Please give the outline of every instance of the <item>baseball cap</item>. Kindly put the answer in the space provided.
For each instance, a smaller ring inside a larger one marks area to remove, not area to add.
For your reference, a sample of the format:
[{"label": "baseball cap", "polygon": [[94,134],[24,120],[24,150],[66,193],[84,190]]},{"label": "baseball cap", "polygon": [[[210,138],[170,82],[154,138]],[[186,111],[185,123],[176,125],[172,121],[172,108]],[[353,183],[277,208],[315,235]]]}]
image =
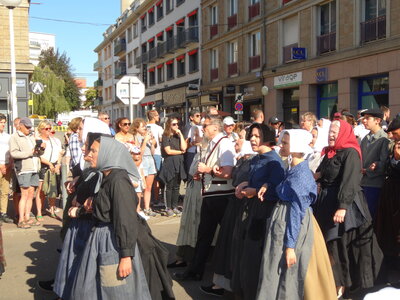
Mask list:
[{"label": "baseball cap", "polygon": [[276,117],[270,117],[269,120],[270,125],[271,124],[275,124],[280,122],[280,120]]},{"label": "baseball cap", "polygon": [[20,119],[20,124],[24,125],[27,128],[31,128],[33,127],[32,123],[30,119],[26,117],[24,117]]},{"label": "baseball cap", "polygon": [[223,124],[228,126],[233,125],[235,124],[234,119],[232,117],[228,116],[223,119]]}]

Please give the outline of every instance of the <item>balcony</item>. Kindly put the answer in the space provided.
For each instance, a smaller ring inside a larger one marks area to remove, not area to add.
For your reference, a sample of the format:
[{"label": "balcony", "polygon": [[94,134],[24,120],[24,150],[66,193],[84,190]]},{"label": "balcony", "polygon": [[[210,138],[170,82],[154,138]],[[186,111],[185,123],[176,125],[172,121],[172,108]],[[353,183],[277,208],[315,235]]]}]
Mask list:
[{"label": "balcony", "polygon": [[183,31],[178,32],[176,36],[176,46],[180,48],[185,48],[186,42],[186,37],[185,30],[181,30]]},{"label": "balcony", "polygon": [[104,105],[103,104],[103,97],[98,97],[94,100],[93,105],[93,106],[97,106],[96,107]]},{"label": "balcony", "polygon": [[384,15],[361,23],[361,43],[365,43],[371,41],[384,38],[386,37],[386,15]]},{"label": "balcony", "polygon": [[170,53],[173,53],[175,49],[175,38],[173,37],[168,39],[167,38],[166,45],[166,51]]},{"label": "balcony", "polygon": [[229,17],[228,18],[228,30],[229,30],[237,25],[237,14],[233,15]]},{"label": "balcony", "polygon": [[157,57],[160,58],[165,57],[163,56],[167,53],[166,48],[166,44],[165,42],[161,42],[161,44],[159,41],[157,48],[156,47],[157,51]]},{"label": "balcony", "polygon": [[121,63],[116,67],[115,68],[115,78],[119,78],[127,74],[126,70],[126,66],[125,63]]},{"label": "balcony", "polygon": [[216,35],[218,34],[218,25],[216,24],[214,24],[210,26],[210,39]]},{"label": "balcony", "polygon": [[123,39],[119,40],[116,44],[115,42],[114,49],[114,56],[117,56],[121,54],[125,53],[126,49],[126,43],[125,39]]},{"label": "balcony", "polygon": [[289,45],[283,47],[283,63],[286,63],[294,61],[292,58],[292,48],[298,47],[298,44],[296,43]]},{"label": "balcony", "polygon": [[215,69],[211,69],[210,72],[210,80],[213,81],[218,79],[218,68],[213,68]]},{"label": "balcony", "polygon": [[100,69],[101,67],[101,63],[98,59],[93,65],[93,71],[96,71]]},{"label": "balcony", "polygon": [[250,71],[253,70],[260,68],[260,55],[255,56],[249,57],[249,67]]},{"label": "balcony", "polygon": [[228,66],[228,76],[232,76],[238,74],[238,66],[237,62],[232,62],[234,63],[229,63]]},{"label": "balcony", "polygon": [[255,17],[260,15],[260,2],[258,2],[254,4],[249,6],[248,9],[249,20],[253,19]]},{"label": "balcony", "polygon": [[94,86],[95,88],[100,87],[104,86],[103,85],[103,80],[101,79],[99,79],[94,82]]},{"label": "balcony", "polygon": [[336,50],[336,32],[329,32],[331,33],[324,34],[317,37],[317,50],[319,55]]},{"label": "balcony", "polygon": [[146,64],[149,63],[149,52],[146,52],[142,54],[141,59],[142,64]]},{"label": "balcony", "polygon": [[149,52],[149,60],[150,62],[154,62],[157,57],[157,49],[158,48],[154,47],[150,49]]},{"label": "balcony", "polygon": [[134,64],[137,66],[141,65],[142,64],[142,60],[141,56],[139,56],[135,58]]},{"label": "balcony", "polygon": [[188,44],[193,42],[194,43],[200,42],[199,41],[199,31],[197,26],[192,26],[185,30],[186,38],[186,43]]}]

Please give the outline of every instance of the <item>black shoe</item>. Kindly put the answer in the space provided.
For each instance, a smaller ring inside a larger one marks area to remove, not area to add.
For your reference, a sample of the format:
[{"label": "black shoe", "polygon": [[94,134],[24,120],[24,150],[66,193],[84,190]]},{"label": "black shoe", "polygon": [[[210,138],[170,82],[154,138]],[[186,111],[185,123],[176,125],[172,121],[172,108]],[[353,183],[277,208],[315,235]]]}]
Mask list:
[{"label": "black shoe", "polygon": [[2,213],[0,217],[1,221],[3,221],[5,223],[13,223],[14,221],[13,219],[9,217],[6,213]]},{"label": "black shoe", "polygon": [[215,296],[220,297],[222,297],[224,294],[224,290],[223,288],[213,289],[214,284],[210,286],[200,286],[200,290],[206,294]]},{"label": "black shoe", "polygon": [[53,292],[54,282],[54,280],[51,280],[47,281],[38,281],[38,287],[44,291],[49,292]]},{"label": "black shoe", "polygon": [[193,272],[187,271],[186,271],[182,273],[178,273],[178,272],[173,274],[175,279],[178,281],[200,281],[201,279],[201,275]]},{"label": "black shoe", "polygon": [[167,268],[174,268],[187,267],[187,263],[186,262],[182,262],[178,263],[178,261],[174,261],[174,262],[167,265]]}]

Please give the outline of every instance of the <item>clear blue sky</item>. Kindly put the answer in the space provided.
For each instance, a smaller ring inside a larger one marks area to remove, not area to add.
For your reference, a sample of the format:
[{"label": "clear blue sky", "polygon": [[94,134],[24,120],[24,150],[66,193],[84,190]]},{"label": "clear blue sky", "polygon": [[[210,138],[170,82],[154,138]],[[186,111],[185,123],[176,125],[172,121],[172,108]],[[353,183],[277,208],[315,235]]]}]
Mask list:
[{"label": "clear blue sky", "polygon": [[97,77],[97,73],[93,69],[93,64],[97,59],[97,55],[92,51],[104,39],[102,34],[108,27],[108,25],[97,26],[85,24],[79,24],[38,19],[32,18],[35,17],[101,24],[114,24],[120,13],[120,0],[115,0],[32,0],[31,3],[29,24],[31,32],[38,32],[56,34],[56,46],[62,54],[64,51],[70,59],[73,70],[75,76],[87,78],[87,86],[92,86]]}]

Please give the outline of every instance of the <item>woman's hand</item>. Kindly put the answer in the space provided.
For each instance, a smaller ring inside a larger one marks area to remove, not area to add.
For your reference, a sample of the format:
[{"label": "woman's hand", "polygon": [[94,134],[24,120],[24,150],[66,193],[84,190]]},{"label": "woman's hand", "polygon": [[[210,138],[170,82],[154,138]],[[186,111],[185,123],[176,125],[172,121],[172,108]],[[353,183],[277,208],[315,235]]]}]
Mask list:
[{"label": "woman's hand", "polygon": [[239,184],[235,189],[235,196],[239,199],[241,199],[245,196],[242,193],[242,189],[245,187],[247,187],[248,183],[249,182],[243,182]]},{"label": "woman's hand", "polygon": [[124,278],[128,276],[132,273],[132,258],[130,257],[122,257],[124,258],[120,258],[120,260],[118,268],[118,274],[120,278]]},{"label": "woman's hand", "polygon": [[210,171],[210,167],[208,167],[205,163],[199,162],[198,165],[198,169],[196,170],[200,173],[209,173]]},{"label": "woman's hand", "polygon": [[315,180],[317,180],[321,177],[321,173],[319,172],[317,172],[313,174]]},{"label": "woman's hand", "polygon": [[333,221],[336,223],[343,223],[344,221],[345,216],[346,212],[346,210],[344,209],[338,209],[335,213],[334,218],[333,216]]},{"label": "woman's hand", "polygon": [[286,263],[288,268],[292,267],[297,262],[296,260],[296,256],[295,252],[293,248],[287,248],[286,251]]},{"label": "woman's hand", "polygon": [[242,188],[241,194],[246,197],[248,198],[252,198],[256,196],[257,194],[257,192],[255,188],[247,187],[243,189]]},{"label": "woman's hand", "polygon": [[260,201],[264,201],[264,195],[266,192],[268,188],[268,185],[266,184],[264,184],[260,189],[258,193],[258,197]]},{"label": "woman's hand", "polygon": [[76,218],[77,216],[78,207],[70,207],[68,211],[68,216],[71,218]]},{"label": "woman's hand", "polygon": [[93,210],[93,206],[92,208],[93,202],[93,197],[90,197],[86,199],[83,205],[85,210],[89,213],[91,213]]}]

